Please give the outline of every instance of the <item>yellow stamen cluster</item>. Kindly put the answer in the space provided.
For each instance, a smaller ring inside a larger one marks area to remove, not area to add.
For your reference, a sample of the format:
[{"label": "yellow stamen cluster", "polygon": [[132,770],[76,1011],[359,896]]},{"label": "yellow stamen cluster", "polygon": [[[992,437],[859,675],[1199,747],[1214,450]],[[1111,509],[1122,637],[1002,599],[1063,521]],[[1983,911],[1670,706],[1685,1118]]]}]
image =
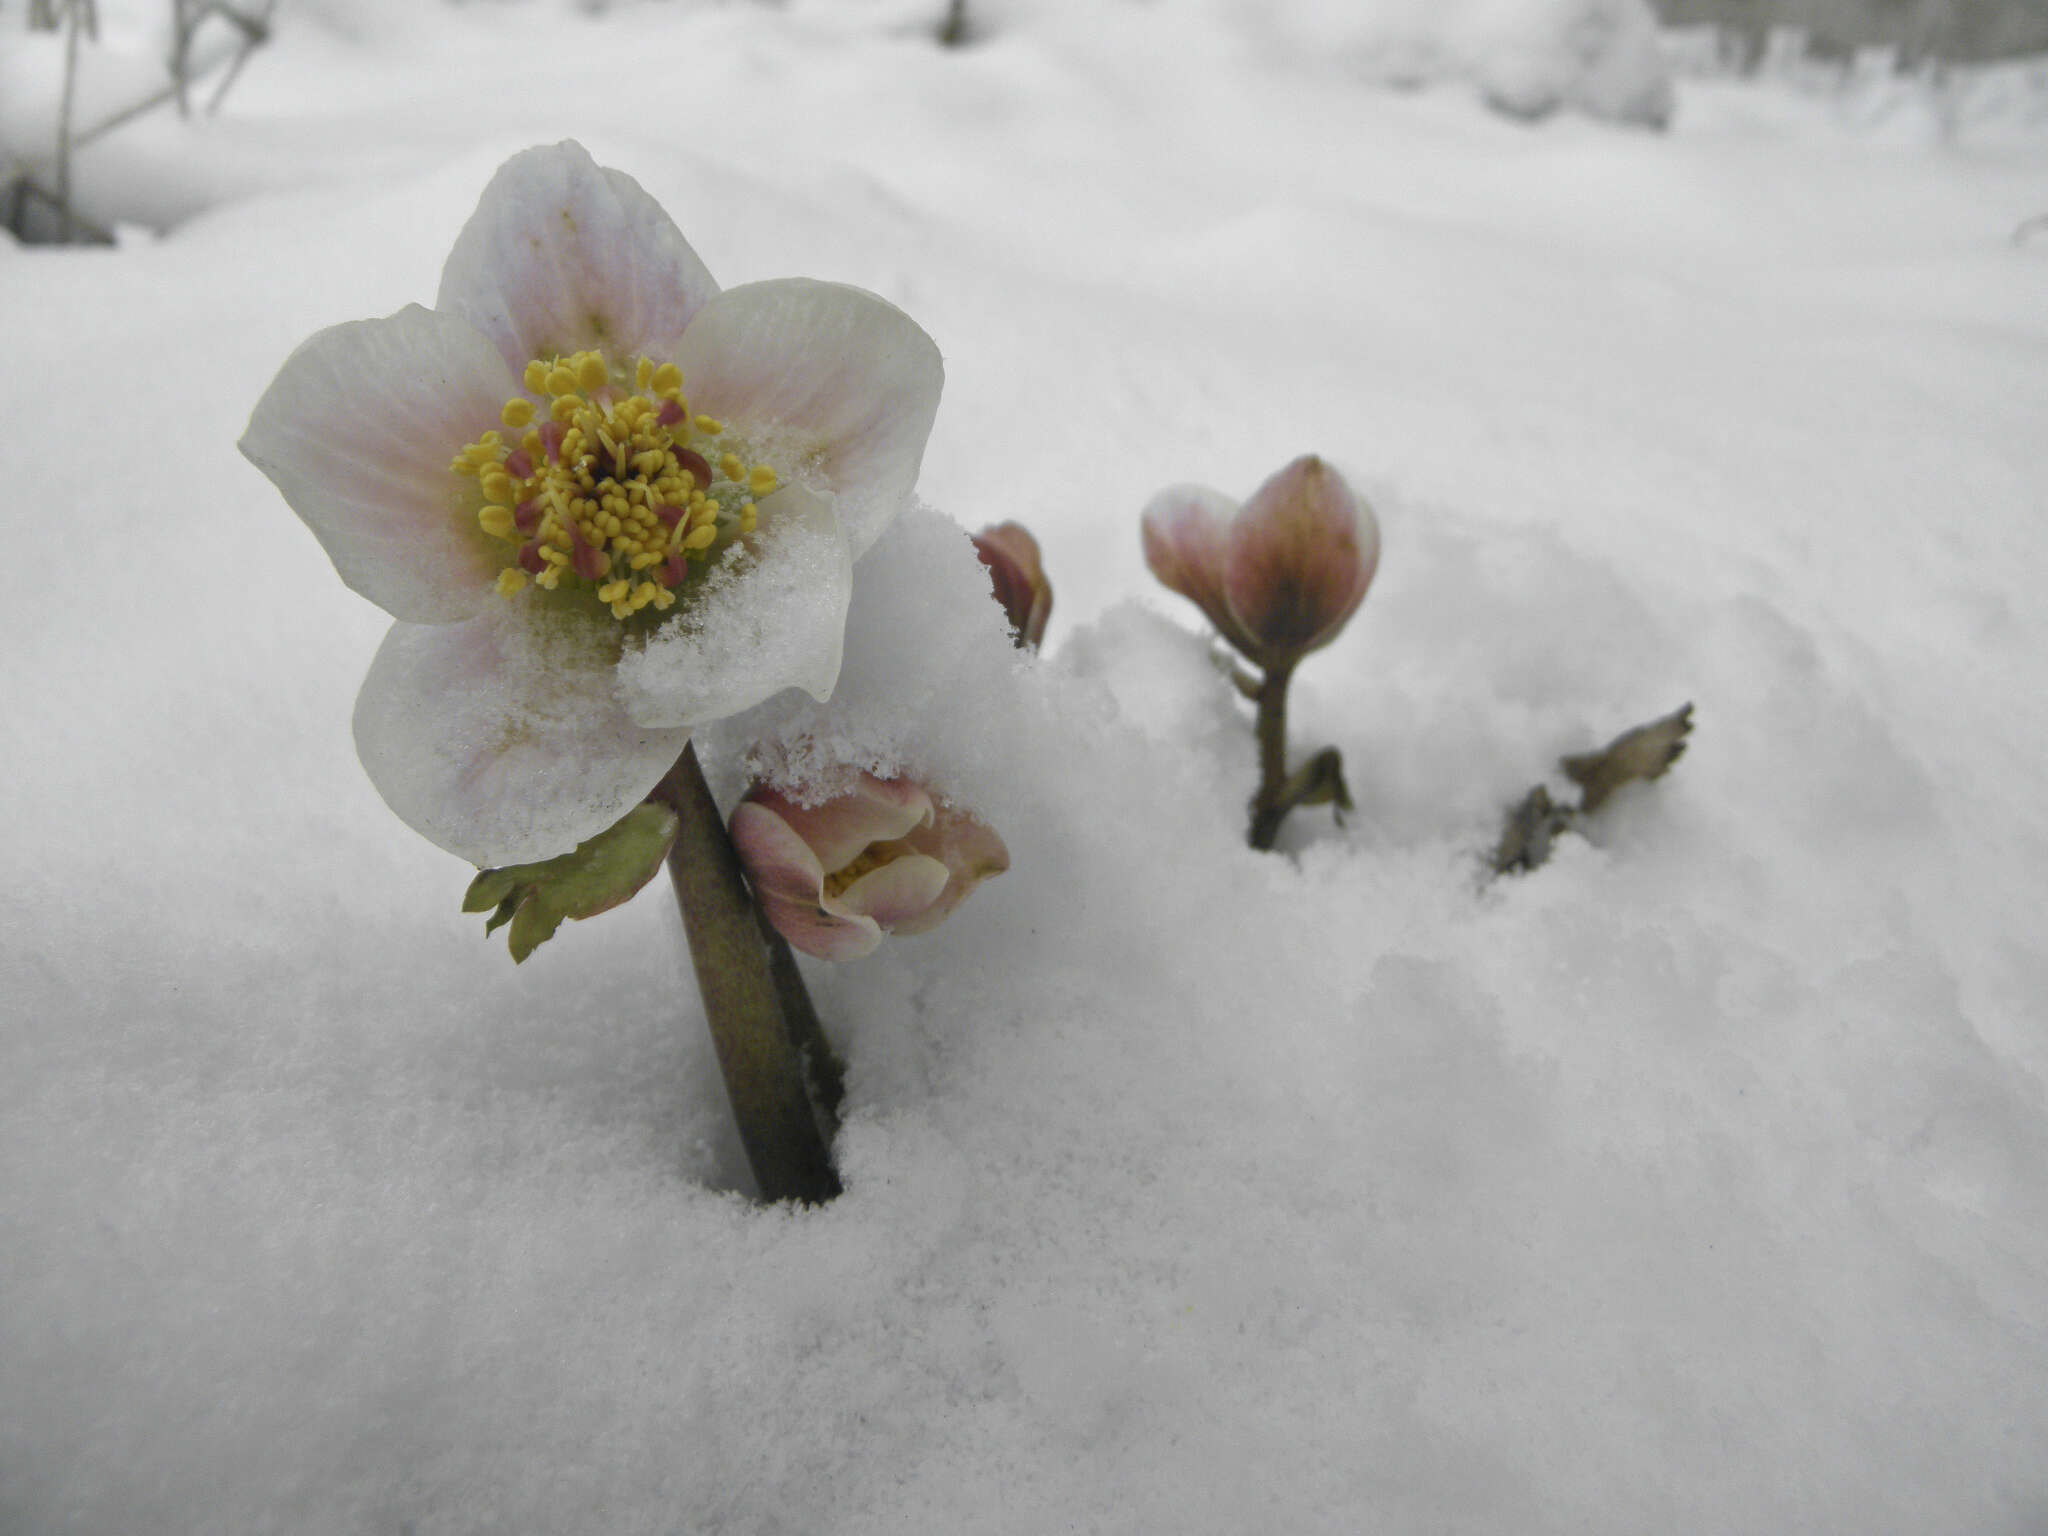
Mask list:
[{"label": "yellow stamen cluster", "polygon": [[827,872],[823,882],[825,894],[835,900],[861,877],[894,861],[904,850],[899,844],[869,844],[852,862],[838,870]]},{"label": "yellow stamen cluster", "polygon": [[694,565],[756,527],[756,500],[777,488],[777,473],[715,443],[725,427],[709,416],[691,415],[677,365],[639,357],[629,379],[596,350],[530,361],[523,374],[528,395],[509,399],[500,415],[505,432],[489,431],[461,449],[450,468],[477,480],[482,498],[477,521],[486,534],[518,547],[495,586],[508,599],[531,584],[550,591],[588,589],[621,621],[645,610],[666,611]]}]

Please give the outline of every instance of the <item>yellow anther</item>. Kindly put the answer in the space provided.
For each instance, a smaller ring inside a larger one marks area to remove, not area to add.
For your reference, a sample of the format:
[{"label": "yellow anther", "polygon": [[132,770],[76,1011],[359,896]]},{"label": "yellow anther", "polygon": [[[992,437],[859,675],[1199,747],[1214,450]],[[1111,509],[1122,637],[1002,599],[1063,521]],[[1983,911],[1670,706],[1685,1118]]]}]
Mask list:
[{"label": "yellow anther", "polygon": [[758,517],[758,509],[752,501],[742,505],[738,530],[744,535],[753,533],[757,527]]},{"label": "yellow anther", "polygon": [[[722,538],[754,529],[756,505],[748,499],[735,511],[709,495],[705,481],[736,486],[744,496],[765,497],[781,484],[775,470],[740,452],[713,453],[716,468],[691,472],[678,461],[693,433],[714,437],[727,429],[712,416],[689,416],[680,366],[637,355],[614,371],[600,350],[532,359],[521,373],[529,395],[508,399],[500,411],[504,432],[488,431],[458,452],[451,468],[476,479],[484,501],[477,518],[485,533],[532,551],[497,576],[497,591],[509,598],[528,587],[581,592],[623,620],[646,609],[668,610],[677,600],[670,586],[685,559],[701,563]],[[507,436],[517,442],[522,474],[507,469]]]}]

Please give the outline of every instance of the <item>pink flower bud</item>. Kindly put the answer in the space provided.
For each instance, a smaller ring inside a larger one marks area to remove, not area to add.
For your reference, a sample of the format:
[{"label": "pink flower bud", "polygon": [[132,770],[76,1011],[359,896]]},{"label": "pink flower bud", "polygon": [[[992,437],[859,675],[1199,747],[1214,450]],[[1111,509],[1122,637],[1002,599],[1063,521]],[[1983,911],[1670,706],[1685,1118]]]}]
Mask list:
[{"label": "pink flower bud", "polygon": [[1007,848],[993,831],[967,813],[937,805],[925,788],[909,780],[884,780],[863,773],[854,788],[814,806],[800,806],[777,789],[752,786],[731,815],[730,833],[748,878],[771,924],[796,948],[821,959],[845,961],[871,953],[887,934],[916,934],[937,926],[982,880],[1009,868]]},{"label": "pink flower bud", "polygon": [[1180,485],[1155,495],[1143,514],[1142,533],[1147,564],[1163,583],[1196,603],[1229,643],[1261,667],[1288,666],[1334,639],[1361,602],[1378,566],[1379,538],[1375,517],[1336,471],[1315,455],[1299,457],[1269,479],[1239,508],[1214,490]]},{"label": "pink flower bud", "polygon": [[1036,539],[1020,523],[1007,522],[986,528],[972,537],[978,556],[991,575],[995,597],[1006,613],[1018,647],[1036,649],[1042,641],[1053,600],[1052,587],[1045,575]]}]

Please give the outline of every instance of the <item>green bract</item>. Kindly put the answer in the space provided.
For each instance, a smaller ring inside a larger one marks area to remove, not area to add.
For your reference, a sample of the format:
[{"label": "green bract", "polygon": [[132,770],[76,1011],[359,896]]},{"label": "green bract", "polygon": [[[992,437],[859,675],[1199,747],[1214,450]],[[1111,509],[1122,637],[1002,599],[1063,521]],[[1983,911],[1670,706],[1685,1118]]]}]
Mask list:
[{"label": "green bract", "polygon": [[486,934],[509,922],[508,944],[515,963],[523,960],[554,934],[564,919],[584,919],[620,905],[639,891],[659,870],[678,832],[678,817],[667,807],[645,802],[609,828],[567,853],[546,861],[480,871],[462,901],[464,912],[492,911]]}]

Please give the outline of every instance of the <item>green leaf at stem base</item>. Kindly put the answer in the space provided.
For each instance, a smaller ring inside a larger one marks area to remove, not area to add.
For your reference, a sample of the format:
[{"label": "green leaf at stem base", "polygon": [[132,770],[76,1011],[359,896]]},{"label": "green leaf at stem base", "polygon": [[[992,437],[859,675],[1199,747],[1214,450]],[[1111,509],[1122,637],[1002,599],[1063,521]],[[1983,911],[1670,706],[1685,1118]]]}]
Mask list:
[{"label": "green leaf at stem base", "polygon": [[490,911],[486,934],[509,923],[508,945],[515,963],[520,963],[554,934],[564,919],[585,919],[625,903],[658,873],[679,829],[676,814],[666,806],[645,802],[609,828],[562,855],[546,861],[480,871],[466,892],[461,910],[471,913]]}]

